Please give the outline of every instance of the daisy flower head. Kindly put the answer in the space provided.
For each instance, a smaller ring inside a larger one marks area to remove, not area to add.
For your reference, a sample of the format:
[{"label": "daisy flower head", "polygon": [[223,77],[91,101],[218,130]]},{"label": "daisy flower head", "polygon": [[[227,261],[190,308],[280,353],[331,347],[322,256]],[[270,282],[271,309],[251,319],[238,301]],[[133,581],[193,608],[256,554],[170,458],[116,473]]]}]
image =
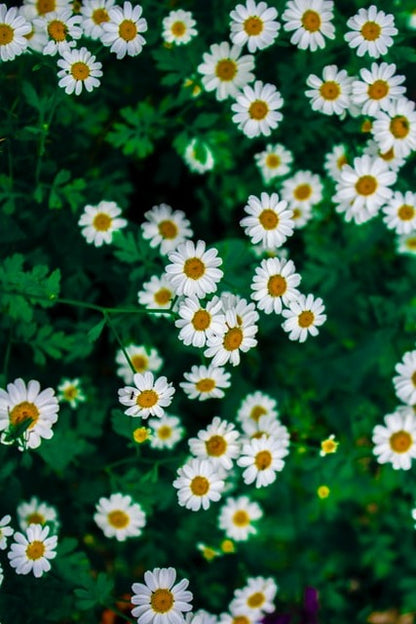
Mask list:
[{"label": "daisy flower head", "polygon": [[70,0],[23,0],[23,5],[28,11],[28,15],[30,15],[31,19],[37,16],[44,16],[49,13],[58,11],[59,9],[66,8],[71,8],[71,4]]},{"label": "daisy flower head", "polygon": [[40,578],[43,574],[51,569],[50,560],[56,557],[57,536],[49,536],[49,526],[42,527],[40,524],[33,524],[27,528],[25,534],[18,532],[14,533],[14,541],[11,545],[10,550],[7,554],[11,566],[15,569],[16,573],[25,575],[31,572],[36,578]]},{"label": "daisy flower head", "polygon": [[185,299],[179,306],[178,313],[179,317],[174,323],[180,330],[178,338],[186,345],[192,345],[196,347],[203,347],[206,343],[207,337],[212,334],[221,331],[222,325],[222,301],[217,297],[215,297],[204,305],[194,296]]},{"label": "daisy flower head", "polygon": [[178,9],[170,12],[169,15],[164,18],[162,24],[162,38],[166,43],[180,45],[188,44],[198,33],[195,27],[196,23],[191,12]]},{"label": "daisy flower head", "polygon": [[384,215],[385,215],[383,220],[389,229],[394,229],[397,234],[409,234],[412,232],[416,232],[416,193],[408,191],[404,194],[396,191],[388,202],[383,208]]},{"label": "daisy flower head", "polygon": [[207,510],[212,502],[217,502],[221,497],[225,485],[220,472],[210,459],[203,459],[191,458],[181,467],[177,471],[179,477],[174,480],[173,485],[177,489],[178,501],[179,505],[187,508],[193,511],[197,511],[201,508]]},{"label": "daisy flower head", "polygon": [[396,394],[399,399],[410,406],[416,405],[416,350],[412,351],[409,351],[404,354],[402,360],[396,365],[395,369],[398,375],[393,378],[394,385]]},{"label": "daisy flower head", "polygon": [[382,153],[377,143],[374,139],[370,139],[364,149],[362,154],[366,154],[373,158],[375,157],[383,159],[384,161],[392,171],[398,172],[401,168],[406,163],[406,159],[401,156],[397,156],[392,147],[386,152]]},{"label": "daisy flower head", "polygon": [[380,425],[376,425],[373,430],[372,440],[375,445],[373,451],[379,464],[391,463],[394,470],[400,469],[407,470],[411,469],[412,459],[416,458],[416,417],[413,408],[409,407],[400,407],[395,412],[384,417],[385,426]]},{"label": "daisy flower head", "polygon": [[313,217],[312,207],[307,204],[294,206],[292,210],[292,219],[294,223],[294,228],[299,229],[303,228]]},{"label": "daisy flower head", "polygon": [[230,605],[231,612],[240,613],[246,613],[254,618],[258,617],[265,613],[271,613],[275,607],[273,603],[278,587],[272,578],[256,577],[251,577],[244,588],[235,590],[234,594],[235,596]]},{"label": "daisy flower head", "polygon": [[77,379],[69,380],[71,379],[63,378],[57,388],[57,397],[59,401],[68,403],[71,408],[75,409],[79,403],[86,401],[86,397],[81,386],[81,380]]},{"label": "daisy flower head", "polygon": [[397,251],[401,254],[416,255],[416,232],[406,235],[402,235],[398,237],[397,242]]},{"label": "daisy flower head", "polygon": [[11,519],[11,515],[4,515],[0,520],[0,550],[5,550],[7,547],[7,538],[13,535],[14,531],[9,524]]},{"label": "daisy flower head", "polygon": [[110,538],[115,537],[117,541],[121,542],[130,537],[136,537],[142,534],[142,529],[146,523],[146,517],[140,505],[132,500],[131,496],[118,493],[114,493],[109,498],[101,497],[96,505],[96,512],[94,515],[94,521],[103,532],[106,537]]},{"label": "daisy flower head", "polygon": [[135,606],[131,612],[133,617],[137,619],[137,624],[179,624],[184,621],[183,613],[191,611],[193,595],[187,589],[189,582],[186,578],[175,584],[176,578],[176,570],[171,567],[168,568],[155,568],[144,573],[144,583],[133,583],[131,602]]},{"label": "daisy flower head", "polygon": [[218,522],[219,528],[225,531],[227,537],[236,541],[244,541],[248,540],[250,536],[257,534],[257,529],[253,523],[262,517],[263,513],[260,507],[257,503],[252,501],[246,496],[241,496],[237,498],[228,498],[220,511]]},{"label": "daisy flower head", "polygon": [[58,530],[59,522],[56,509],[50,505],[40,500],[34,495],[29,501],[24,501],[19,504],[17,508],[17,512],[18,522],[21,530],[24,531],[32,524],[38,524],[42,526],[48,525],[54,533]]},{"label": "daisy flower head", "polygon": [[416,150],[416,118],[415,103],[403,97],[397,100],[392,100],[386,108],[386,111],[379,111],[372,128],[373,137],[378,144],[382,154],[393,148],[395,156],[407,157],[412,151]]},{"label": "daisy flower head", "polygon": [[279,195],[276,193],[269,194],[262,191],[260,198],[250,194],[247,205],[243,208],[248,215],[240,221],[240,225],[244,228],[245,234],[251,238],[252,245],[260,243],[263,247],[278,247],[284,244],[288,237],[293,234],[294,226],[291,216],[293,211],[287,208],[287,200],[280,200]]},{"label": "daisy flower head", "polygon": [[144,214],[146,221],[141,226],[143,238],[150,240],[150,247],[154,248],[159,246],[161,255],[166,255],[177,247],[181,243],[192,236],[193,232],[190,227],[190,223],[186,217],[184,212],[179,210],[173,211],[169,205],[163,203],[155,206]]},{"label": "daisy flower head", "polygon": [[270,414],[267,414],[260,416],[258,420],[248,419],[244,420],[241,424],[244,434],[251,439],[258,439],[262,437],[271,438],[276,441],[278,441],[281,446],[287,448],[290,444],[290,435],[286,426],[282,425],[280,421],[277,418]]},{"label": "daisy flower head", "polygon": [[390,187],[396,180],[396,175],[381,158],[371,158],[368,154],[354,159],[353,166],[345,165],[340,173],[340,178],[336,186],[336,193],[332,200],[337,204],[336,211],[343,214],[347,222],[353,220],[357,225],[369,220],[377,214],[381,206],[389,200],[392,194]]},{"label": "daisy flower head", "polygon": [[272,438],[262,437],[258,439],[254,438],[243,445],[242,451],[237,463],[240,467],[244,468],[243,475],[244,482],[248,485],[255,482],[255,488],[267,486],[274,482],[276,478],[276,472],[282,470],[284,466],[284,462],[282,458],[288,454],[288,449]]},{"label": "daisy flower head", "polygon": [[327,115],[345,115],[345,111],[349,108],[352,80],[348,75],[346,69],[339,70],[336,65],[328,65],[323,68],[322,78],[312,74],[308,76],[306,83],[310,89],[305,92],[306,96],[310,98],[312,110],[321,112]]},{"label": "daisy flower head", "polygon": [[37,22],[35,25],[34,20],[34,12],[33,8],[25,4],[19,7],[19,15],[23,17],[30,25],[30,31],[23,36],[27,42],[27,48],[38,52],[42,52],[48,41],[48,36],[43,23],[41,25]]},{"label": "daisy flower head", "polygon": [[328,438],[322,441],[321,444],[320,456],[323,457],[327,455],[327,454],[331,454],[336,453],[339,444],[340,443],[335,440],[335,435],[331,434]]},{"label": "daisy flower head", "polygon": [[237,420],[242,423],[246,421],[250,421],[258,422],[261,417],[267,415],[277,419],[278,418],[277,401],[268,395],[259,391],[256,391],[247,395],[243,400],[237,414]]},{"label": "daisy flower head", "polygon": [[184,372],[185,382],[181,382],[179,385],[187,395],[189,399],[197,399],[201,402],[211,398],[223,398],[225,394],[223,390],[231,386],[230,380],[231,374],[223,368],[211,365],[207,366],[203,365],[199,366],[193,365],[190,372]]},{"label": "daisy flower head", "polygon": [[202,75],[202,82],[204,87],[207,92],[215,91],[216,98],[219,102],[230,97],[235,97],[241,89],[254,79],[254,74],[250,72],[254,69],[254,57],[251,55],[240,56],[243,48],[237,45],[231,45],[227,42],[211,45],[209,51],[203,54],[203,62],[197,67],[197,71]]},{"label": "daisy flower head", "polygon": [[[125,348],[125,350],[131,363],[137,373],[143,373],[147,371],[158,372],[163,364],[163,361],[156,349],[140,345],[131,344]],[[116,374],[121,377],[126,384],[132,384],[134,374],[127,360],[124,352],[120,348],[116,355],[116,362],[119,366],[116,371]]]},{"label": "daisy flower head", "polygon": [[153,418],[149,419],[148,423],[151,428],[152,432],[150,440],[150,447],[158,449],[172,449],[180,441],[183,436],[184,430],[178,417],[171,415],[164,414],[161,418]]},{"label": "daisy flower head", "polygon": [[356,53],[360,57],[367,53],[371,58],[378,58],[386,54],[389,48],[393,43],[392,37],[396,35],[398,31],[394,24],[394,16],[381,10],[379,11],[375,5],[372,5],[367,9],[361,7],[355,15],[348,19],[347,27],[351,30],[344,35],[345,40],[351,49],[356,49]]},{"label": "daisy flower head", "polygon": [[300,284],[301,278],[300,274],[296,273],[296,269],[292,260],[287,260],[275,258],[262,259],[260,266],[256,268],[251,286],[252,292],[251,297],[256,303],[258,309],[263,311],[267,314],[275,313],[280,315],[283,305],[287,305],[289,301],[298,298],[300,293],[296,287]]},{"label": "daisy flower head", "polygon": [[307,170],[302,170],[297,172],[294,176],[284,181],[282,185],[282,198],[287,201],[290,208],[301,207],[311,207],[319,203],[322,199],[323,186],[319,175],[313,173]]},{"label": "daisy flower head", "polygon": [[239,4],[230,12],[231,24],[231,33],[230,38],[233,43],[243,47],[246,43],[250,53],[266,48],[272,45],[278,35],[280,24],[276,21],[277,13],[275,7],[270,7],[264,2],[257,3],[253,0],[246,0],[246,5]]},{"label": "daisy flower head", "polygon": [[200,430],[196,438],[191,438],[188,440],[190,452],[196,457],[204,459],[210,459],[215,468],[220,466],[229,471],[233,465],[233,460],[239,456],[240,448],[239,440],[240,434],[235,428],[234,424],[221,419],[215,416],[212,422],[205,430]]},{"label": "daisy flower head", "polygon": [[362,114],[376,117],[380,110],[384,110],[392,100],[396,100],[403,96],[406,90],[405,86],[400,86],[405,80],[405,76],[401,75],[395,75],[397,65],[384,62],[380,64],[373,62],[370,69],[364,68],[360,69],[360,80],[354,80],[352,84],[352,102],[360,106]]},{"label": "daisy flower head", "polygon": [[166,266],[166,271],[177,295],[184,295],[188,297],[194,295],[199,298],[203,298],[208,294],[215,292],[217,289],[217,284],[221,279],[223,275],[223,271],[218,268],[222,263],[215,248],[211,249],[206,249],[206,242],[199,240],[196,244],[191,241],[187,241],[179,245],[177,249],[169,254],[170,264]]},{"label": "daisy flower head", "polygon": [[84,211],[77,224],[81,227],[81,233],[89,244],[94,244],[95,247],[101,247],[104,243],[109,245],[112,241],[113,234],[126,226],[128,222],[124,219],[119,217],[121,210],[115,202],[102,200],[97,206],[87,205],[84,207]]},{"label": "daisy flower head", "polygon": [[118,390],[118,395],[120,403],[127,407],[124,414],[134,417],[140,417],[145,419],[151,416],[161,417],[164,413],[164,409],[171,404],[173,395],[175,392],[171,382],[168,382],[165,376],[155,379],[151,372],[136,373],[133,377],[134,386],[126,386]]},{"label": "daisy flower head", "polygon": [[335,145],[331,151],[325,155],[325,160],[324,167],[327,172],[332,179],[336,182],[339,181],[340,173],[344,165],[348,164],[348,158],[346,149],[345,145],[341,144],[339,145]]},{"label": "daisy flower head", "polygon": [[304,342],[309,335],[316,336],[319,332],[318,327],[325,322],[327,317],[324,313],[325,307],[321,298],[316,298],[311,294],[305,295],[301,294],[298,298],[293,300],[288,303],[288,309],[283,310],[282,315],[287,319],[283,322],[282,327],[289,335],[289,339],[295,341]]},{"label": "daisy flower head", "polygon": [[17,7],[8,8],[6,4],[0,4],[0,57],[1,61],[7,61],[12,60],[24,52],[28,45],[27,35],[31,32],[32,28],[30,24],[24,16],[20,14]]},{"label": "daisy flower head", "polygon": [[205,356],[213,358],[212,363],[213,366],[222,366],[228,362],[233,366],[237,366],[240,362],[240,352],[246,352],[257,345],[257,340],[254,338],[258,330],[257,322],[258,318],[258,314],[255,308],[254,304],[248,304],[244,319],[241,318],[236,309],[227,310],[223,316],[223,323],[221,331],[217,334],[213,334],[207,338],[207,348],[204,353]]},{"label": "daisy flower head", "polygon": [[[149,282],[143,283],[143,289],[138,292],[138,302],[142,305],[149,309],[158,310],[170,310],[175,293],[170,279],[165,275],[161,276],[152,276]],[[166,315],[161,312],[160,316]]]},{"label": "daisy flower head", "polygon": [[292,153],[279,143],[274,145],[268,144],[265,150],[259,153],[255,154],[255,158],[256,164],[260,171],[264,181],[266,184],[275,178],[283,176],[290,172],[290,166],[293,160]]},{"label": "daisy flower head", "polygon": [[333,7],[334,3],[330,0],[291,0],[286,4],[286,9],[281,17],[284,22],[284,30],[291,32],[294,31],[289,42],[303,50],[309,49],[313,52],[317,50],[325,48],[325,37],[331,39],[335,39],[335,29],[332,23],[333,17]]},{"label": "daisy flower head", "polygon": [[90,92],[101,84],[99,79],[102,75],[102,64],[96,61],[96,57],[89,52],[85,47],[73,50],[64,50],[61,54],[63,58],[57,60],[57,65],[61,68],[57,75],[59,79],[58,85],[65,89],[65,93],[69,95],[75,93],[78,97],[84,89],[88,92]]},{"label": "daisy flower head", "polygon": [[247,137],[251,139],[261,135],[269,136],[272,130],[276,129],[283,117],[279,110],[283,105],[284,101],[280,93],[274,85],[257,80],[252,88],[250,85],[244,87],[243,91],[236,95],[236,101],[231,107],[234,114],[232,118],[233,122],[237,124],[238,129],[242,130]]},{"label": "daisy flower head", "polygon": [[54,56],[58,54],[62,56],[64,52],[69,52],[72,48],[76,46],[76,41],[81,38],[83,32],[81,27],[82,17],[79,15],[73,15],[71,8],[63,8],[51,13],[47,13],[44,17],[35,18],[34,23],[40,27],[45,27],[48,36],[48,40],[42,52],[46,55]]},{"label": "daisy flower head", "polygon": [[104,31],[101,36],[101,40],[104,45],[110,48],[110,52],[114,52],[118,61],[127,55],[133,57],[139,55],[146,41],[140,33],[147,32],[147,22],[145,18],[141,17],[142,13],[142,8],[139,4],[133,5],[130,1],[125,1],[122,6],[113,6],[108,9],[109,21],[103,21],[102,26]]},{"label": "daisy flower head", "polygon": [[185,161],[191,172],[202,174],[213,169],[215,164],[214,155],[206,143],[194,137],[187,146],[183,155]]},{"label": "daisy flower head", "polygon": [[82,24],[84,35],[94,40],[100,39],[104,32],[103,24],[110,20],[109,13],[109,9],[114,6],[115,0],[83,0],[80,11],[82,18]]},{"label": "daisy flower head", "polygon": [[21,429],[21,433],[18,437],[19,450],[26,448],[37,448],[41,443],[41,439],[50,439],[53,435],[52,427],[58,419],[59,404],[53,388],[47,388],[41,391],[39,382],[33,379],[27,384],[19,377],[13,383],[9,383],[6,390],[0,388],[0,431],[3,431],[2,441],[8,443]]}]

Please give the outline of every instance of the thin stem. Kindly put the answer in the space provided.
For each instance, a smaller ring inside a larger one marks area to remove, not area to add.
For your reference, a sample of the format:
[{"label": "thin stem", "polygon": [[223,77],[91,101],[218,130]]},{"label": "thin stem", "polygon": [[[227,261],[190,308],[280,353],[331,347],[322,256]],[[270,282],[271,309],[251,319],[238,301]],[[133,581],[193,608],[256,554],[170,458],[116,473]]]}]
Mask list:
[{"label": "thin stem", "polygon": [[110,329],[113,333],[131,369],[134,375],[137,372],[127,352],[113,323],[108,312],[104,309],[103,314],[104,318]]}]

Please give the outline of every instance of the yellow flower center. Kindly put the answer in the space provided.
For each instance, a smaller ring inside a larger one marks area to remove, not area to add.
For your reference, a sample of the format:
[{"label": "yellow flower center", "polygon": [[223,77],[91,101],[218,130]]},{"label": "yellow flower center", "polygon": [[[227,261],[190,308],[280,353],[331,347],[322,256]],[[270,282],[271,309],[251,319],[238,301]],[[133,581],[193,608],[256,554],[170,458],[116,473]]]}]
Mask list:
[{"label": "yellow flower center", "polygon": [[269,278],[267,286],[268,292],[272,297],[280,297],[286,292],[287,288],[287,283],[285,278],[280,275],[274,275]]},{"label": "yellow flower center", "polygon": [[123,20],[119,26],[119,37],[128,42],[134,40],[137,35],[137,28],[134,22],[130,20]]},{"label": "yellow flower center", "polygon": [[416,387],[416,370],[412,375],[411,379],[414,386]]},{"label": "yellow flower center", "polygon": [[281,163],[281,161],[280,157],[275,154],[268,154],[265,161],[266,167],[271,168],[269,169],[274,169],[279,167]]},{"label": "yellow flower center", "polygon": [[72,386],[69,386],[63,391],[63,395],[66,400],[71,400],[76,398],[78,394],[78,390],[75,385],[70,385]]},{"label": "yellow flower center", "polygon": [[313,323],[315,319],[315,317],[311,310],[306,310],[302,312],[301,312],[298,317],[298,323],[301,328],[305,328],[310,327]]},{"label": "yellow flower center", "polygon": [[149,431],[147,428],[143,427],[138,427],[140,428],[135,429],[133,433],[133,437],[135,441],[136,442],[140,444],[146,441],[149,437]]},{"label": "yellow flower center", "polygon": [[93,11],[91,18],[94,23],[98,25],[99,25],[104,22],[108,22],[109,21],[109,17],[108,13],[105,9],[101,8],[98,8]]},{"label": "yellow flower center", "polygon": [[6,45],[10,43],[13,39],[14,37],[14,29],[9,26],[8,24],[2,23],[4,24],[0,24],[0,45]]},{"label": "yellow flower center", "polygon": [[338,445],[339,444],[332,439],[326,439],[328,440],[324,440],[321,444],[321,447],[322,451],[326,454],[335,453],[337,449]]},{"label": "yellow flower center", "polygon": [[243,333],[240,328],[235,327],[228,330],[224,336],[223,345],[227,351],[231,351],[235,350],[239,348],[243,340]]},{"label": "yellow flower center", "polygon": [[145,356],[141,355],[135,355],[131,358],[131,362],[133,365],[134,369],[138,372],[142,372],[148,369],[148,360]]},{"label": "yellow flower center", "polygon": [[230,59],[222,59],[217,63],[215,72],[217,77],[222,81],[232,81],[237,73],[237,66],[235,62]]},{"label": "yellow flower center", "polygon": [[321,25],[321,18],[319,14],[315,11],[311,10],[306,10],[301,18],[301,22],[304,29],[310,32],[316,32],[320,29]]},{"label": "yellow flower center", "polygon": [[195,257],[194,258],[190,258],[185,261],[184,268],[184,272],[187,277],[194,280],[200,279],[205,273],[205,265],[199,258]]},{"label": "yellow flower center", "polygon": [[177,21],[172,24],[171,29],[172,34],[176,37],[181,37],[185,34],[186,30],[186,26],[184,22],[182,21]]},{"label": "yellow flower center", "polygon": [[111,226],[112,222],[112,219],[108,214],[104,213],[97,213],[93,220],[92,226],[98,231],[108,231]]},{"label": "yellow flower center", "polygon": [[225,453],[227,448],[227,443],[223,436],[215,435],[205,442],[206,450],[208,455],[216,457],[219,457]]},{"label": "yellow flower center", "polygon": [[242,527],[246,526],[250,524],[250,518],[248,514],[245,510],[239,510],[234,513],[234,514],[232,518],[232,522],[237,526]]},{"label": "yellow flower center", "polygon": [[169,426],[165,425],[160,427],[157,431],[157,434],[159,438],[164,440],[169,439],[172,435],[172,428]]},{"label": "yellow flower center", "polygon": [[415,214],[415,210],[413,206],[404,204],[399,208],[398,212],[398,216],[401,220],[406,221],[411,220],[414,218]]},{"label": "yellow flower center", "polygon": [[265,230],[272,230],[276,228],[279,223],[279,218],[275,211],[269,209],[265,209],[260,213],[259,218],[260,223]]},{"label": "yellow flower center", "polygon": [[173,221],[169,220],[162,220],[158,225],[158,230],[160,235],[165,239],[171,240],[176,238],[178,233],[178,227]]},{"label": "yellow flower center", "polygon": [[299,201],[303,201],[309,198],[312,194],[312,188],[309,184],[305,183],[306,184],[301,184],[296,187],[293,192],[295,199]]},{"label": "yellow flower center", "polygon": [[369,85],[368,90],[368,94],[371,99],[375,100],[379,100],[385,97],[389,92],[389,86],[386,81],[379,79],[381,80],[376,80],[373,84]]},{"label": "yellow flower center", "polygon": [[36,8],[39,15],[44,15],[49,12],[52,12],[56,10],[56,4],[55,0],[37,0],[36,4]]},{"label": "yellow flower center", "polygon": [[241,615],[242,616],[238,616],[234,617],[231,624],[250,624],[250,621],[248,617]]},{"label": "yellow flower center", "polygon": [[201,309],[196,312],[193,317],[191,322],[195,330],[199,331],[203,331],[207,329],[210,325],[211,321],[211,317],[209,313],[205,310]]},{"label": "yellow flower center", "polygon": [[317,488],[317,494],[320,499],[324,499],[328,497],[330,494],[330,490],[328,486],[324,485],[321,486]]},{"label": "yellow flower center", "polygon": [[249,607],[253,608],[257,608],[261,606],[264,602],[265,601],[265,597],[263,593],[261,592],[257,592],[253,594],[247,599],[247,603]]},{"label": "yellow flower center", "polygon": [[364,24],[361,28],[361,34],[365,40],[370,41],[375,41],[380,36],[381,32],[381,27],[376,22],[370,21]]},{"label": "yellow flower center", "polygon": [[372,121],[368,119],[365,119],[361,126],[361,132],[365,133],[369,133],[371,131],[372,127]]},{"label": "yellow flower center", "polygon": [[258,470],[264,470],[268,468],[272,463],[272,456],[269,450],[263,450],[258,453],[255,457],[255,459],[254,463]]},{"label": "yellow flower center", "polygon": [[391,147],[388,151],[382,154],[382,153],[379,154],[380,156],[383,160],[388,162],[394,160],[395,156],[393,147],[392,149]]},{"label": "yellow flower center", "polygon": [[160,290],[154,293],[154,299],[156,303],[160,306],[162,306],[168,304],[171,299],[172,295],[172,293],[169,289],[165,288],[161,288]]},{"label": "yellow flower center", "polygon": [[302,212],[299,207],[297,207],[293,209],[292,219],[295,220],[301,217],[302,216]]},{"label": "yellow flower center", "polygon": [[157,393],[153,390],[145,390],[140,392],[136,398],[136,402],[138,406],[144,409],[148,409],[152,407],[158,403],[159,397]]},{"label": "yellow flower center", "polygon": [[396,139],[401,139],[405,138],[408,134],[410,130],[410,126],[409,122],[407,118],[403,116],[396,116],[391,120],[390,125],[390,131]]},{"label": "yellow flower center", "polygon": [[262,100],[254,100],[251,104],[248,110],[249,115],[252,119],[259,120],[263,120],[267,115],[269,111],[269,108],[266,102]]},{"label": "yellow flower center", "polygon": [[409,450],[413,443],[412,437],[407,431],[401,430],[400,431],[393,433],[390,438],[390,446],[393,451],[397,453],[405,453]]},{"label": "yellow flower center", "polygon": [[28,420],[31,421],[28,427],[29,430],[34,427],[39,418],[39,411],[37,407],[32,403],[24,401],[14,407],[10,412],[9,417],[10,423],[13,427],[21,424]]},{"label": "yellow flower center", "polygon": [[215,388],[216,384],[214,380],[210,378],[205,378],[200,380],[195,384],[196,388],[199,392],[209,392],[213,390]]},{"label": "yellow flower center", "polygon": [[58,42],[62,42],[66,40],[67,31],[67,27],[65,23],[59,20],[52,20],[48,25],[47,29],[49,34],[51,38]]},{"label": "yellow flower center", "polygon": [[175,602],[173,594],[170,590],[160,588],[153,592],[150,599],[150,603],[153,610],[157,613],[165,613],[171,610]]},{"label": "yellow flower center", "polygon": [[43,557],[46,549],[44,543],[40,541],[36,540],[28,545],[26,549],[26,554],[27,558],[33,561],[37,560]]},{"label": "yellow flower center", "polygon": [[[231,539],[230,541],[229,539],[226,539],[221,542],[221,550],[225,553],[230,553],[235,552],[235,548],[234,544]],[[249,624],[248,622],[247,620],[247,624]],[[235,620],[234,618],[233,623]]]},{"label": "yellow flower center", "polygon": [[264,23],[259,17],[255,16],[251,16],[244,21],[243,27],[248,36],[257,36],[263,31],[264,27]]},{"label": "yellow flower center", "polygon": [[86,63],[82,62],[76,62],[71,65],[71,67],[70,72],[75,80],[79,80],[84,81],[89,77],[90,73],[90,69]]},{"label": "yellow flower center", "polygon": [[252,409],[250,413],[250,418],[254,420],[257,423],[261,416],[267,414],[267,410],[262,406],[261,405],[257,405],[252,408]]},{"label": "yellow flower center", "polygon": [[121,510],[114,510],[109,513],[107,517],[110,525],[117,529],[125,528],[129,524],[130,520],[129,516],[125,512]]},{"label": "yellow flower center", "polygon": [[377,187],[377,180],[372,176],[368,175],[364,175],[359,178],[355,184],[355,188],[358,194],[365,196],[372,195],[376,191]]},{"label": "yellow flower center", "polygon": [[334,81],[327,81],[321,85],[319,90],[321,95],[323,99],[330,101],[336,100],[340,96],[341,90],[339,84]]},{"label": "yellow flower center", "polygon": [[207,478],[201,476],[197,476],[192,479],[190,484],[190,488],[192,493],[197,496],[202,496],[206,494],[209,490],[209,482]]},{"label": "yellow flower center", "polygon": [[342,169],[343,166],[348,163],[348,161],[345,155],[346,154],[342,154],[338,159],[337,158],[336,165],[338,169]]},{"label": "yellow flower center", "polygon": [[28,524],[41,524],[41,525],[45,524],[46,520],[44,516],[39,513],[35,511],[27,516],[26,520]]},{"label": "yellow flower center", "polygon": [[[407,248],[411,250],[416,250],[416,237],[411,237],[407,239],[405,243]],[[415,384],[416,386],[416,381]]]}]

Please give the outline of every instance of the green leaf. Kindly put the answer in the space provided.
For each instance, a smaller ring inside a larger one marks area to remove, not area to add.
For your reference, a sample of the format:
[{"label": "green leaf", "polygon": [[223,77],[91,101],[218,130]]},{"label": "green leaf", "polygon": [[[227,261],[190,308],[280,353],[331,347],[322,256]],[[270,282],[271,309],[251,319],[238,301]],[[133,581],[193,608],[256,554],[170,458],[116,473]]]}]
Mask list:
[{"label": "green leaf", "polygon": [[103,318],[89,330],[87,335],[90,342],[94,342],[98,339],[102,332],[106,324],[106,320],[107,319]]},{"label": "green leaf", "polygon": [[77,598],[76,602],[79,609],[86,610],[101,605],[105,605],[110,601],[114,586],[112,579],[107,574],[100,572],[96,578],[86,578],[83,583],[83,587],[75,589],[74,593]]}]

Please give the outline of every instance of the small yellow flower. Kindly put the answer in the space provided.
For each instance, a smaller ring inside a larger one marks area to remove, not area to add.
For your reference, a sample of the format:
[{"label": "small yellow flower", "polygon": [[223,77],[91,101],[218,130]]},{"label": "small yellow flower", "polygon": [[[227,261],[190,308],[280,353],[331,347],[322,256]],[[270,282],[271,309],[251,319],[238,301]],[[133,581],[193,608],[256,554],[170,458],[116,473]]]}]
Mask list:
[{"label": "small yellow flower", "polygon": [[325,485],[320,485],[317,490],[317,494],[320,499],[325,499],[330,495],[330,491],[329,487]]},{"label": "small yellow flower", "polygon": [[188,78],[184,80],[183,86],[186,88],[190,88],[192,97],[196,97],[199,96],[202,91],[202,88],[193,80],[189,78]]},{"label": "small yellow flower", "polygon": [[151,435],[151,430],[145,427],[138,427],[140,428],[136,428],[133,432],[133,437],[136,443],[141,444],[146,441],[150,439]]},{"label": "small yellow flower", "polygon": [[221,550],[225,553],[234,553],[235,551],[235,545],[233,541],[229,539],[224,539],[221,543],[220,548],[221,546]]},{"label": "small yellow flower", "polygon": [[340,443],[335,441],[335,435],[333,434],[326,439],[321,442],[321,447],[320,456],[324,456],[328,454],[334,453],[336,452],[339,445],[339,444]]},{"label": "small yellow flower", "polygon": [[221,554],[218,551],[211,547],[203,543],[198,543],[197,546],[198,550],[200,551],[202,555],[207,561],[210,561]]},{"label": "small yellow flower", "polygon": [[371,132],[372,128],[372,121],[369,119],[365,119],[367,120],[364,120],[361,126],[361,132],[363,133],[367,133]]}]

